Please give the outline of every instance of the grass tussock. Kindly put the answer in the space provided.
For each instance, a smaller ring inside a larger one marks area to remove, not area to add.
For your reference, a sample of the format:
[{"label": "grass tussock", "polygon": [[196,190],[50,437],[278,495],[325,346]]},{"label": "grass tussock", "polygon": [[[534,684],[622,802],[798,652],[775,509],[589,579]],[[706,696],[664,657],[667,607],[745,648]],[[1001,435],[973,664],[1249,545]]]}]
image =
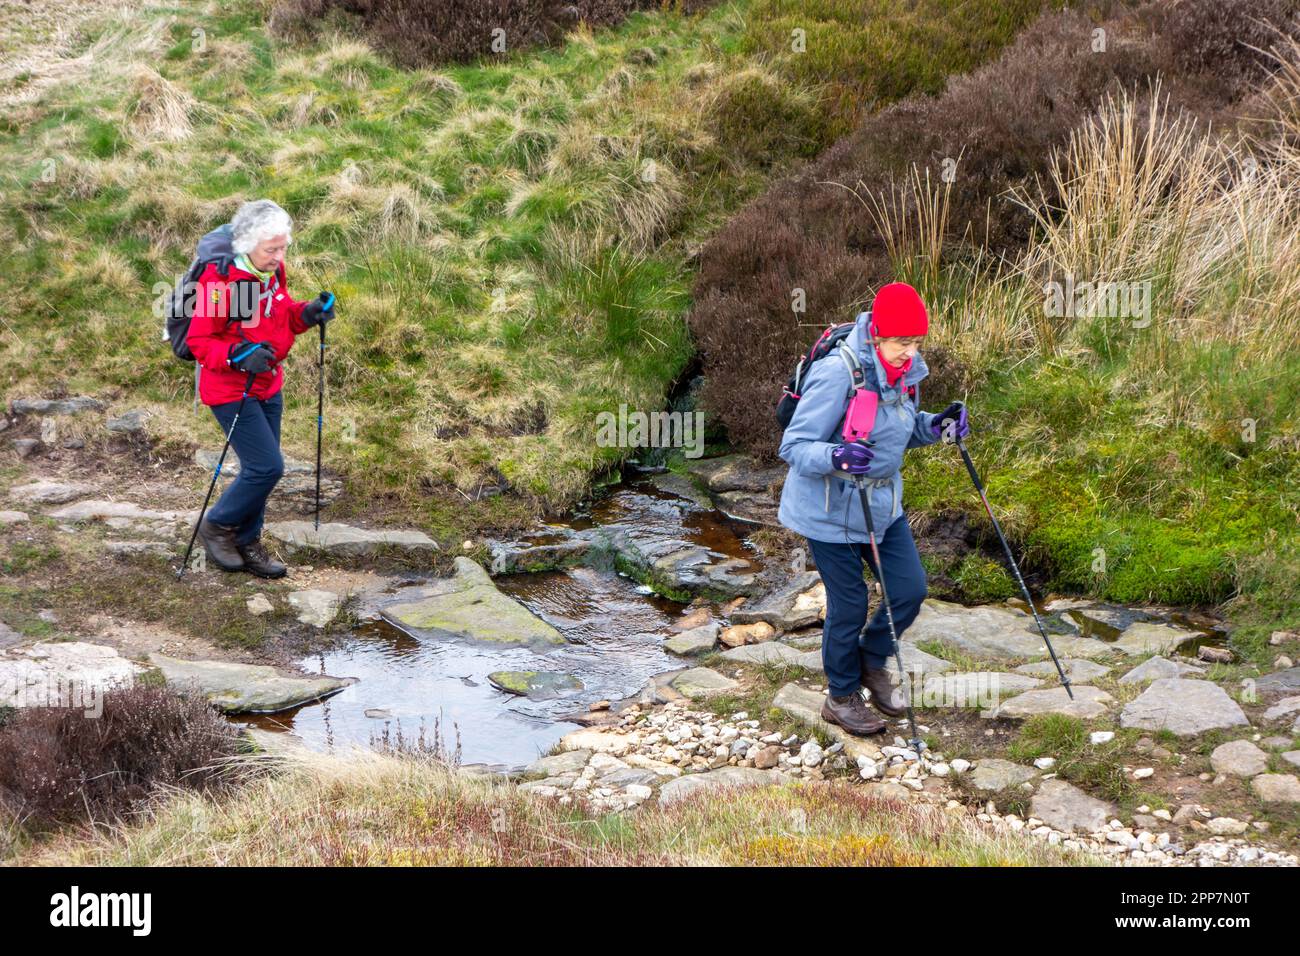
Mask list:
[{"label": "grass tussock", "polygon": [[291,757],[274,778],[250,784],[230,800],[180,793],[144,821],[85,838],[57,838],[34,849],[21,862],[41,864],[108,865],[585,865],[1048,865],[1089,862],[1012,834],[996,835],[975,823],[932,808],[891,802],[874,795],[869,788],[838,785],[770,788],[746,793],[744,799],[692,798],[665,809],[652,805],[624,814],[598,817],[522,793],[515,788],[457,774],[434,762],[361,754],[345,758]]}]

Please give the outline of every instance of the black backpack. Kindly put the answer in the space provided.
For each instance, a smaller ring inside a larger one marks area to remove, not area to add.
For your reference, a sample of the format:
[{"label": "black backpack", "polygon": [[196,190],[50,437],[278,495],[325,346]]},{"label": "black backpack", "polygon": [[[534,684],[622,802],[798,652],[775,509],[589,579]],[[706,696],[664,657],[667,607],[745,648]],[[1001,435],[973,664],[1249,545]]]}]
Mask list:
[{"label": "black backpack", "polygon": [[801,387],[813,363],[837,352],[843,357],[852,377],[852,381],[847,391],[846,402],[857,389],[864,386],[864,374],[857,356],[852,349],[845,344],[845,340],[856,326],[856,321],[828,327],[821,336],[800,359],[785,387],[776,407],[776,419],[783,430],[789,426],[800,398]]},{"label": "black backpack", "polygon": [[205,234],[199,241],[194,259],[168,299],[165,310],[164,340],[169,342],[173,352],[178,359],[192,363],[196,359],[186,344],[189,327],[194,313],[198,279],[209,264],[217,263],[220,275],[224,278],[235,258],[232,242],[231,224],[225,224]]}]

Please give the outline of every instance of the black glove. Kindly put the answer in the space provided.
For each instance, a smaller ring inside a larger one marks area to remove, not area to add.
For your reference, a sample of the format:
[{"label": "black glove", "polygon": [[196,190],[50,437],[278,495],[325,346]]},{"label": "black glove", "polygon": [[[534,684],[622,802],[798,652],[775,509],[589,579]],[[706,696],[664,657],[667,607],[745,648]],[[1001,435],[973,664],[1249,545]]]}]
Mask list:
[{"label": "black glove", "polygon": [[228,365],[242,372],[259,374],[269,371],[276,362],[276,357],[272,348],[265,343],[238,342],[232,345],[228,352]]},{"label": "black glove", "polygon": [[334,308],[334,297],[332,292],[321,292],[319,296],[304,307],[302,314],[302,320],[307,327],[326,323],[335,317]]}]

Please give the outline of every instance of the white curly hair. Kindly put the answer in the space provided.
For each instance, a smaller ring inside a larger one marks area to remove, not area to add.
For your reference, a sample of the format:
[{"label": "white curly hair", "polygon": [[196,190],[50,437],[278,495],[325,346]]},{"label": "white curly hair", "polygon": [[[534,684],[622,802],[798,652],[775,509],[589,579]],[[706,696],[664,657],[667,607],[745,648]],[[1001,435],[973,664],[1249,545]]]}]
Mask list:
[{"label": "white curly hair", "polygon": [[276,236],[285,235],[291,243],[293,220],[286,211],[272,200],[263,199],[244,203],[239,207],[232,220],[232,248],[238,254],[250,254],[260,241]]}]

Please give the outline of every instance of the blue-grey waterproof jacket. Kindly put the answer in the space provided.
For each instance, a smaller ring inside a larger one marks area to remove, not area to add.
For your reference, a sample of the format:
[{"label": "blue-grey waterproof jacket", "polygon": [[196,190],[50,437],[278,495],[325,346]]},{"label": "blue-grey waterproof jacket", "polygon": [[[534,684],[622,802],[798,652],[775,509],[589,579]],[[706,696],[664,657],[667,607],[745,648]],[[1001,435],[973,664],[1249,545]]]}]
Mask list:
[{"label": "blue-grey waterproof jacket", "polygon": [[[841,441],[840,433],[853,381],[847,358],[835,350],[812,365],[803,382],[795,412],[784,433],[778,454],[791,466],[781,494],[778,518],[782,525],[810,539],[834,543],[867,543],[868,537],[859,494],[851,476],[832,467],[831,452]],[[935,414],[919,411],[920,387],[909,399],[904,387],[918,384],[929,372],[921,355],[916,353],[911,367],[896,385],[888,388],[886,375],[867,332],[868,312],[858,315],[855,328],[842,343],[856,353],[864,373],[866,386],[881,396],[872,434],[874,456],[866,480],[877,542],[902,512],[902,461],[904,450],[934,443],[940,439],[930,430]]]}]

